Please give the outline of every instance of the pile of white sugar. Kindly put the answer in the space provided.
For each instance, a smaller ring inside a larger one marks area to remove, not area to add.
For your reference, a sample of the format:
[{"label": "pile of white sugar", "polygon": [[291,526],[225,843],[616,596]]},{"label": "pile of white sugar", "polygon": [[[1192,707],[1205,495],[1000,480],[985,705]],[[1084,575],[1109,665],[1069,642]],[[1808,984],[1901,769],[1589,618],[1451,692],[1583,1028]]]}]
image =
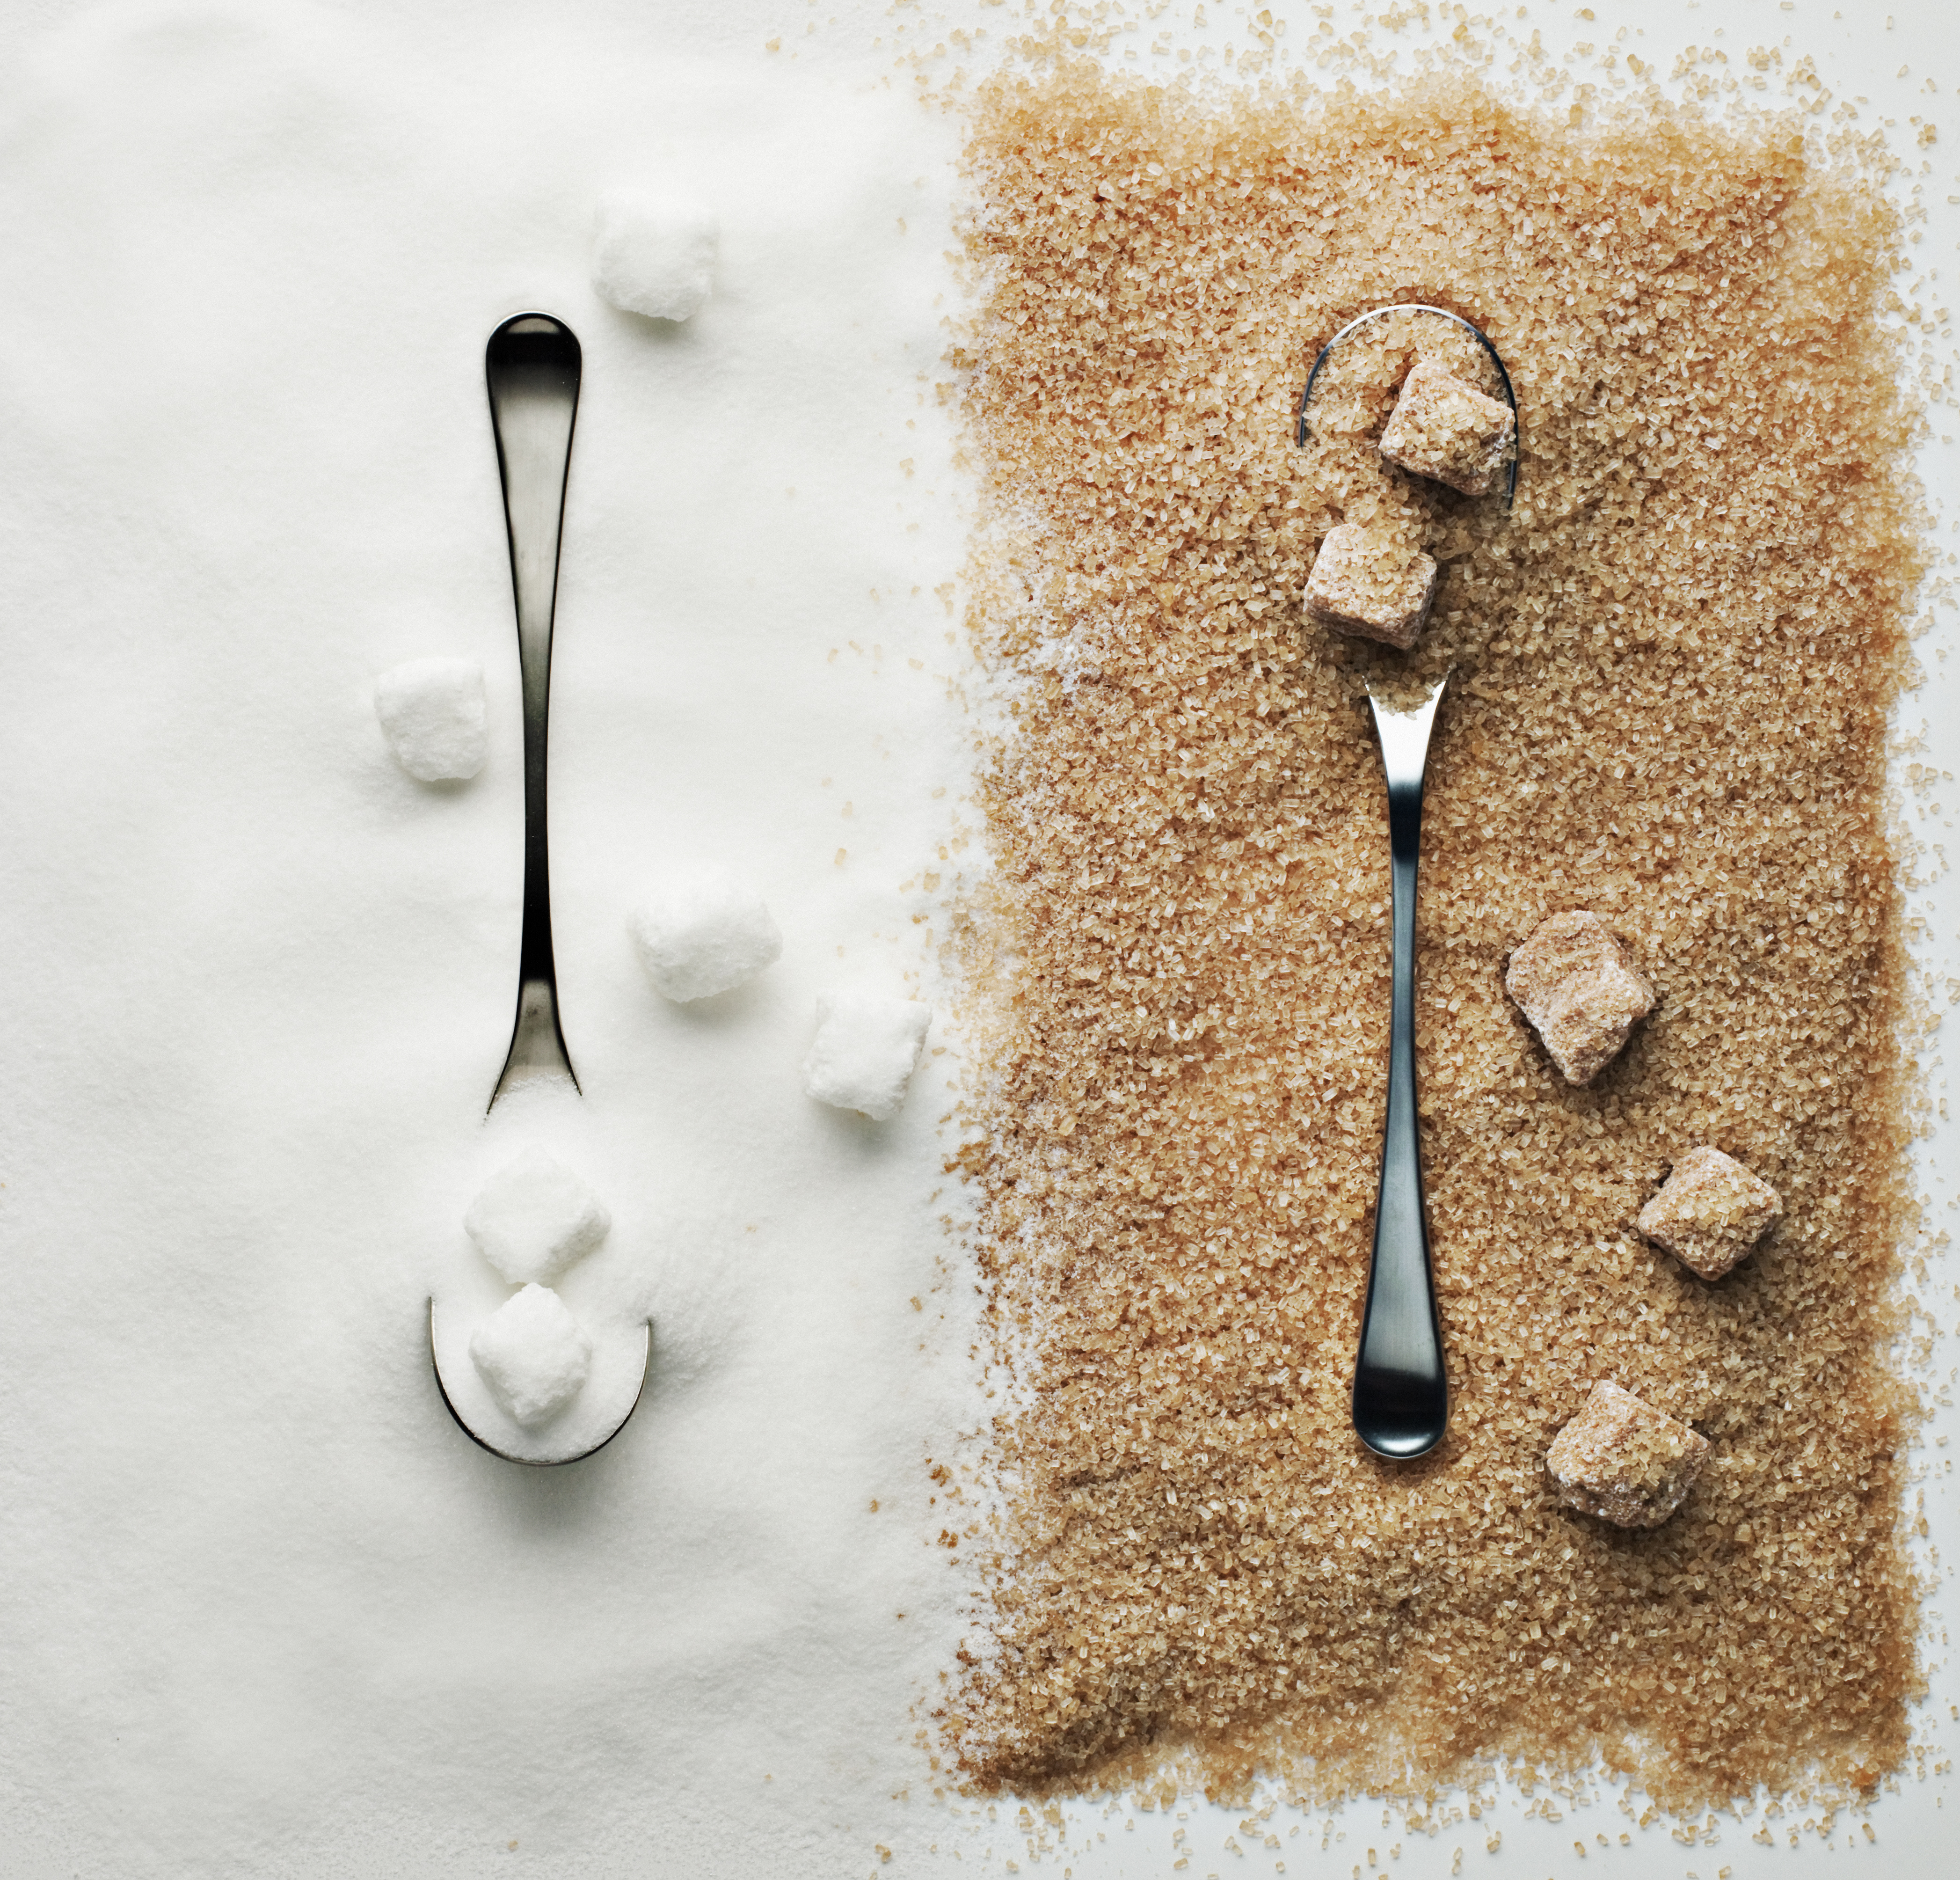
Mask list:
[{"label": "pile of white sugar", "polygon": [[[549,1873],[849,1872],[903,1839],[931,1785],[912,1710],[956,1646],[962,1568],[941,1547],[927,1464],[971,1418],[967,1306],[940,1217],[957,1037],[942,1014],[893,1114],[877,1123],[805,1092],[819,999],[842,987],[935,1009],[940,901],[915,884],[952,840],[969,765],[942,585],[962,555],[940,364],[955,124],[867,81],[889,64],[776,59],[760,10],[485,5],[461,12],[251,0],[148,0],[11,22],[0,74],[7,435],[25,473],[5,486],[10,731],[0,744],[13,1107],[0,1217],[33,1295],[0,1329],[10,1473],[0,1524],[10,1873],[444,1875],[523,1860]],[[516,992],[523,821],[516,638],[482,348],[496,323],[533,307],[564,318],[583,346],[550,719],[552,891],[564,1027],[584,1096],[485,1106],[509,1040]],[[617,1441],[571,1468],[522,1468],[477,1449],[444,1412],[428,1361],[429,1295],[456,1312],[458,1390],[501,1388],[542,1444],[612,1388],[617,1346],[654,1323],[646,1394]],[[617,309],[594,286],[597,219],[608,193],[708,206],[717,230],[708,290],[682,321]],[[674,942],[695,981],[670,996],[650,977],[632,917],[669,884],[727,877],[753,888],[770,928],[724,898]],[[539,1190],[491,1185],[532,1147],[575,1177],[610,1224],[570,1209],[554,1253],[525,1224]]]}]

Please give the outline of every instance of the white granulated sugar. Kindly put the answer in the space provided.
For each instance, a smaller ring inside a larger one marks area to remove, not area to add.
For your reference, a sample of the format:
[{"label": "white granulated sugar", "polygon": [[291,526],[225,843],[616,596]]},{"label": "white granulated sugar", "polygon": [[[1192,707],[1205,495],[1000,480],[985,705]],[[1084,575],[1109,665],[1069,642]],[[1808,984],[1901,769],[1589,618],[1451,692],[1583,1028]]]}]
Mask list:
[{"label": "white granulated sugar", "polygon": [[699,311],[711,293],[720,231],[715,213],[702,202],[663,192],[616,190],[602,197],[597,210],[593,248],[593,285],[601,298],[622,311],[676,322],[687,320]]},{"label": "white granulated sugar", "polygon": [[916,1002],[862,991],[847,990],[827,993],[816,1000],[817,1029],[803,1066],[803,1088],[810,1097],[834,1107],[858,1110],[876,1120],[886,1120],[898,1112],[916,1066],[932,1015],[928,1008]]},{"label": "white granulated sugar", "polygon": [[486,716],[482,664],[473,659],[430,656],[407,662],[381,674],[374,683],[376,714],[397,760],[410,776],[422,782],[465,780],[476,776],[483,766],[486,747]]},{"label": "white granulated sugar", "polygon": [[540,1146],[533,1144],[498,1170],[477,1193],[463,1217],[466,1231],[492,1267],[509,1284],[549,1283],[603,1241],[612,1225],[609,1211],[587,1184]]},{"label": "white granulated sugar", "polygon": [[532,1430],[550,1420],[569,1404],[586,1382],[591,1365],[593,1343],[555,1292],[542,1285],[528,1283],[473,1332],[469,1344],[470,1359],[501,1405],[523,1428]]},{"label": "white granulated sugar", "polygon": [[669,999],[685,1003],[732,989],[747,982],[781,957],[782,936],[759,892],[725,868],[713,868],[669,878],[633,912],[629,925],[642,964],[657,992]]},{"label": "white granulated sugar", "polygon": [[[771,55],[775,10],[590,0],[408,9],[371,0],[128,0],[14,12],[4,28],[0,381],[9,447],[35,469],[0,486],[10,729],[0,742],[0,950],[18,994],[5,1042],[17,1104],[0,1186],[7,1236],[46,1267],[0,1329],[0,1388],[11,1458],[0,1511],[8,1873],[238,1880],[275,1872],[443,1880],[511,1862],[546,1875],[853,1873],[937,1834],[915,1713],[956,1648],[973,1569],[942,1547],[928,1467],[973,1424],[971,1295],[943,1229],[945,1085],[861,1142],[797,1086],[813,1000],[842,973],[935,997],[956,840],[972,760],[945,607],[964,540],[943,365],[957,123],[893,88],[884,7],[829,6],[816,58]],[[521,912],[523,794],[517,636],[482,348],[499,321],[527,307],[560,314],[584,350],[551,678],[551,892],[564,1029],[583,1095],[485,1108],[511,1036]],[[468,1339],[508,1295],[461,1225],[484,1184],[535,1141],[603,1198],[612,1231],[554,1288],[593,1344],[591,1377],[533,1446],[632,1401],[652,1318],[644,1394],[616,1441],[568,1468],[518,1467],[476,1448],[445,1411],[428,1356],[433,1293],[453,1390],[515,1432],[468,1357]],[[791,944],[740,996],[678,1005],[652,994],[625,926],[665,856],[740,860]],[[615,180],[667,177],[714,206],[724,231],[713,295],[680,326],[616,313],[590,286],[592,205]],[[488,755],[469,786],[431,789],[402,773],[375,722],[374,676],[434,652],[482,667]]]}]

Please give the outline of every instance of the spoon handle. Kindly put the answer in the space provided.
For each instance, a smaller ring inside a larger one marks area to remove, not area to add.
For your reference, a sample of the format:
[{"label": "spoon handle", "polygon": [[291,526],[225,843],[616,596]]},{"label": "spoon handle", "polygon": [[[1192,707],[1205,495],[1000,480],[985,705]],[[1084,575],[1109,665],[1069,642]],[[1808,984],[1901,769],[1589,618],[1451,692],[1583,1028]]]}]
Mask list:
[{"label": "spoon handle", "polygon": [[1443,687],[1440,683],[1419,712],[1398,713],[1372,699],[1387,783],[1391,840],[1393,945],[1389,1085],[1372,1255],[1353,1391],[1354,1426],[1367,1446],[1385,1457],[1402,1460],[1423,1455],[1441,1440],[1447,1421],[1447,1388],[1429,1249],[1416,1104],[1414,1044],[1415,922],[1424,777],[1429,734]]},{"label": "spoon handle", "polygon": [[506,513],[522,674],[526,827],[519,996],[512,1039],[491,1105],[517,1083],[558,1078],[578,1085],[560,1029],[550,912],[546,803],[548,722],[552,643],[565,497],[581,371],[581,348],[568,327],[548,315],[515,316],[495,329],[485,349],[486,378]]}]

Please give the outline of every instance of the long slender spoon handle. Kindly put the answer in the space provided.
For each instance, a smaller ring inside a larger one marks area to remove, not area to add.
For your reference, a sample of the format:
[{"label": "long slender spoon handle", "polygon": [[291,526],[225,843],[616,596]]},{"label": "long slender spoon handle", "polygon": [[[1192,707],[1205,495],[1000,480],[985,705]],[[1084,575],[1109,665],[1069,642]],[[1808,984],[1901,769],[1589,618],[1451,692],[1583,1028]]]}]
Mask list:
[{"label": "long slender spoon handle", "polygon": [[1424,1454],[1443,1439],[1448,1418],[1447,1388],[1429,1247],[1416,1107],[1414,1044],[1415,921],[1424,778],[1430,733],[1447,674],[1418,711],[1398,712],[1371,698],[1387,784],[1392,854],[1393,944],[1389,1076],[1371,1264],[1354,1385],[1352,1419],[1363,1442],[1384,1457],[1402,1460]]},{"label": "long slender spoon handle", "polygon": [[519,996],[512,1040],[491,1104],[520,1083],[560,1079],[578,1088],[559,1023],[550,909],[546,805],[548,725],[552,643],[565,491],[581,372],[581,348],[570,330],[551,316],[527,313],[506,320],[493,332],[485,351],[486,378],[505,507],[520,656],[523,719],[526,836]]}]

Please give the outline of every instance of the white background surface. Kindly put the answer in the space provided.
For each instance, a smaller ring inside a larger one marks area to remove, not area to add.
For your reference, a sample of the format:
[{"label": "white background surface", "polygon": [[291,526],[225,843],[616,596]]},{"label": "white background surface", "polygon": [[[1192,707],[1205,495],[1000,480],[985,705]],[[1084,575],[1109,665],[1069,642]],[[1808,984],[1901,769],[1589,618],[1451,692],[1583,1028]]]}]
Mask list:
[{"label": "white background surface", "polygon": [[[963,502],[938,403],[956,123],[907,104],[894,46],[944,30],[919,9],[867,5],[160,3],[95,8],[8,0],[0,8],[0,958],[8,973],[0,1328],[0,1763],[6,1871],[30,1875],[815,1874],[1036,1865],[1013,1817],[932,1803],[910,1715],[950,1649],[957,1573],[933,1546],[923,1461],[977,1412],[940,1197],[944,1057],[885,1129],[810,1105],[795,1085],[816,990],[839,974],[933,989],[924,872],[954,830],[969,745],[938,585],[959,565]],[[660,1323],[654,1386],[619,1442],[578,1470],[522,1474],[473,1450],[443,1416],[423,1359],[422,1304],[498,1142],[479,1122],[510,1025],[521,836],[514,636],[479,362],[489,327],[529,304],[569,319],[586,346],[553,703],[553,883],[566,1027],[587,1100],[541,1128],[606,1197],[618,1225],[591,1283],[644,1299]],[[1233,1811],[1076,1809],[1039,1870],[1102,1875],[1186,1872],[1444,1874],[1515,1876],[1815,1872],[1822,1838],[1687,1847],[1599,1802],[1546,1822],[1507,1795],[1484,1818],[1420,1839],[1364,1804],[1256,1850]],[[1839,21],[1813,4],[1596,4],[1530,10],[1551,49],[1634,25],[1664,71],[1679,44],[1792,42],[1873,119],[1940,113],[1960,75],[1960,37],[1928,0]],[[639,884],[667,857],[733,859],[763,884],[788,946],[765,980],[705,1010],[662,1007],[637,977],[623,921]],[[660,330],[600,306],[586,285],[585,235],[598,192],[650,174],[711,195],[724,221],[718,295],[688,328]],[[371,675],[402,658],[453,651],[486,666],[493,755],[475,785],[431,792],[393,769],[371,718]],[[1828,1859],[1872,1875],[1943,1872],[1952,1776],[1908,1770],[1862,1831],[1841,1817]],[[1935,304],[1960,274],[1960,123],[1924,177]],[[1936,1619],[1920,1771],[1951,1763],[1959,1694]],[[1960,1536],[1947,1447],[1925,1457],[1943,1613]],[[1943,875],[1926,894],[1930,965],[1960,972],[1960,903]],[[1951,664],[1908,706],[1957,773]],[[1154,19],[1198,45],[1243,34],[1238,8]],[[1948,1254],[1919,1289],[1952,1331],[1956,1262]],[[1953,451],[1933,446],[1928,476],[1957,515]],[[1960,785],[1913,799],[1938,841]],[[1000,33],[1010,16],[975,3],[943,17]]]}]

